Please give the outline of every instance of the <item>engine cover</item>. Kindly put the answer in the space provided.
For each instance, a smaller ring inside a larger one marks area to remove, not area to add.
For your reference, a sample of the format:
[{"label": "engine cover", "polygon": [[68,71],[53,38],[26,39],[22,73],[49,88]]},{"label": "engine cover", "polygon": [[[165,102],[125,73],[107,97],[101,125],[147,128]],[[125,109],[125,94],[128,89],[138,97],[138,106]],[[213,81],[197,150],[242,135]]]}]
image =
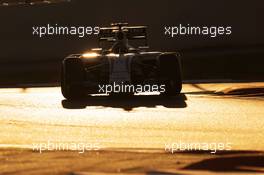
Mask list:
[{"label": "engine cover", "polygon": [[131,61],[134,55],[132,54],[112,54],[108,55],[110,69],[109,82],[110,84],[114,83],[118,84],[125,83],[131,83]]}]

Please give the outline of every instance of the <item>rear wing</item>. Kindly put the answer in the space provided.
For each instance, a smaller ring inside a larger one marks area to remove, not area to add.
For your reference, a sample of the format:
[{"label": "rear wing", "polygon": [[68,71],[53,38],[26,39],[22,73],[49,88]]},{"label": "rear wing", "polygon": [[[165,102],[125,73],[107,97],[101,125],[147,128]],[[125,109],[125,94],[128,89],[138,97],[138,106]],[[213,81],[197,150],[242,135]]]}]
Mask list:
[{"label": "rear wing", "polygon": [[[147,46],[147,27],[145,26],[130,26],[132,27],[126,26],[122,26],[121,28],[124,33],[125,33],[128,40],[145,40]],[[116,33],[119,31],[119,27],[117,26],[112,27],[100,28],[99,37],[99,41],[114,41],[116,37]]]}]

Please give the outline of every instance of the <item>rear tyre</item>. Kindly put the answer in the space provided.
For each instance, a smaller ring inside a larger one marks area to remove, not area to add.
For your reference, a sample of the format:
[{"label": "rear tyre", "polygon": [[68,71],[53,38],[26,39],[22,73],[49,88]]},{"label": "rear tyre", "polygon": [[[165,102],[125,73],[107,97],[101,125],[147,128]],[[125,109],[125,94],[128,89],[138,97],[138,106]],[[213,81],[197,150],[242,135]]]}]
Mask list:
[{"label": "rear tyre", "polygon": [[180,58],[178,57],[174,54],[163,54],[159,56],[160,68],[160,76],[162,84],[166,85],[165,86],[165,92],[161,94],[163,95],[172,96],[179,95],[182,89],[182,70],[181,65]]},{"label": "rear tyre", "polygon": [[63,61],[61,75],[61,91],[63,95],[65,98],[70,100],[75,99],[79,99],[85,97],[85,90],[82,84],[84,84],[83,83],[85,79],[85,72],[83,64],[81,60],[77,58],[68,58]]}]

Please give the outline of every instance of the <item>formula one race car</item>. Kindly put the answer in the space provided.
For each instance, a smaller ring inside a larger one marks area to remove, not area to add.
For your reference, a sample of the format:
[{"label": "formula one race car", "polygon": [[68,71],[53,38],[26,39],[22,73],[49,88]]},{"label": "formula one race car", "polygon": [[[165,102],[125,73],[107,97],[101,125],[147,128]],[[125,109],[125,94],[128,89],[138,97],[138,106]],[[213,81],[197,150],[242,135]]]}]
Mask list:
[{"label": "formula one race car", "polygon": [[[104,28],[100,28],[99,37],[99,42],[100,48],[92,49],[88,53],[70,55],[63,60],[61,80],[61,88],[63,96],[67,99],[81,98],[89,94],[120,94],[146,92],[159,92],[164,95],[173,96],[179,94],[182,88],[181,68],[181,64],[178,52],[148,52],[147,39],[147,26],[127,26],[127,23],[115,23],[110,27]],[[144,46],[132,47],[127,41],[134,42],[145,41]]]}]

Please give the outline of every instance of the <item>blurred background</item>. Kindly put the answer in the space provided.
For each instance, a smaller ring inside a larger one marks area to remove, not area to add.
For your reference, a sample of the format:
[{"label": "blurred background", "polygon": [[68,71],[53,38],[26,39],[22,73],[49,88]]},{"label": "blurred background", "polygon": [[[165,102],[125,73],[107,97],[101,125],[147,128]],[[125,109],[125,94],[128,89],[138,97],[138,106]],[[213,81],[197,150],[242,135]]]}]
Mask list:
[{"label": "blurred background", "polygon": [[[227,81],[231,80],[252,81],[261,81],[264,77],[264,25],[263,21],[264,11],[264,1],[258,0],[245,1],[227,0],[205,0],[201,1],[193,0],[160,0],[156,1],[144,0],[116,0],[112,1],[106,0],[91,1],[83,0],[52,0],[54,1],[26,0],[22,1],[16,0],[0,0],[0,19],[1,23],[0,32],[0,85],[10,85],[24,83],[56,83],[60,81],[60,67],[62,59],[69,54],[82,52],[88,49],[97,47],[97,40],[96,36],[88,36],[84,38],[80,38],[77,36],[50,36],[40,38],[32,34],[33,31],[32,26],[46,26],[46,24],[68,26],[108,26],[112,22],[127,22],[131,25],[147,25],[149,28],[149,43],[151,50],[172,51],[180,51],[182,54],[182,58],[184,74],[184,80],[211,81],[209,80]],[[189,24],[192,26],[232,26],[232,35],[225,36],[225,35],[214,38],[207,36],[190,35],[171,38],[164,35],[164,26],[177,26],[180,24]]]}]

